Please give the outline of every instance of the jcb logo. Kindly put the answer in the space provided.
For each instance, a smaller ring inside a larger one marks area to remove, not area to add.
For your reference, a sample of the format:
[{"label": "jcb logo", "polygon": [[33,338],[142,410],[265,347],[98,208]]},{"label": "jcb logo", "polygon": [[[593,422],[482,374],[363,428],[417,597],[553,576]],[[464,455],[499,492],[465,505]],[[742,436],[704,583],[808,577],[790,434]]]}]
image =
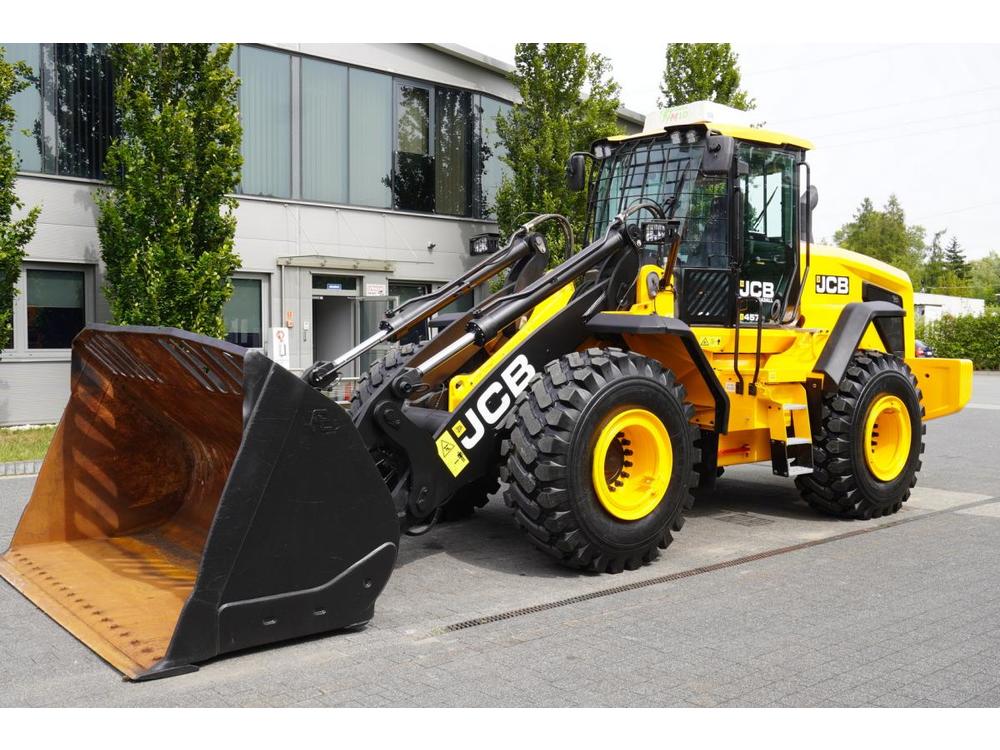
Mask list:
[{"label": "jcb logo", "polygon": [[775,286],[773,282],[740,280],[740,297],[752,297],[761,299],[762,301],[769,302],[773,301],[775,292]]},{"label": "jcb logo", "polygon": [[463,432],[459,442],[465,449],[472,449],[482,439],[486,432],[486,426],[492,426],[501,420],[512,406],[515,398],[524,391],[529,381],[536,371],[523,353],[517,357],[501,371],[500,378],[485,388],[473,406],[465,410],[464,417],[469,426],[468,430]]},{"label": "jcb logo", "polygon": [[849,294],[850,284],[849,277],[845,276],[821,275],[816,275],[816,294],[830,294],[845,295]]}]

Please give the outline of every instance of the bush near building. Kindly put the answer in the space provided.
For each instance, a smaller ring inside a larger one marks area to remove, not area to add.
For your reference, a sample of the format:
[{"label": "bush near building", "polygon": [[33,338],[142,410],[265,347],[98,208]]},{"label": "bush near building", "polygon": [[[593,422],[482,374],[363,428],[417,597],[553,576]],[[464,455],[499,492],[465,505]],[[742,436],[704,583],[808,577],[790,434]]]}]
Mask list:
[{"label": "bush near building", "polygon": [[988,308],[984,315],[945,316],[930,324],[917,326],[917,337],[924,341],[934,352],[935,356],[946,358],[964,358],[972,360],[976,369],[1000,370],[1000,307]]}]

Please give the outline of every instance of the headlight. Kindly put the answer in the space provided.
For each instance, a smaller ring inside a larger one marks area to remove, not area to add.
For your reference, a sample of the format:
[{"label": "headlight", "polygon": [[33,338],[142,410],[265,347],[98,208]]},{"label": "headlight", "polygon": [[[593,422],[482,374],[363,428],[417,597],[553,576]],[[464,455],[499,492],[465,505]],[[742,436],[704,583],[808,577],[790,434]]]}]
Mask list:
[{"label": "headlight", "polygon": [[470,240],[470,255],[483,255],[493,253],[499,249],[499,235],[495,233],[487,233],[472,237]]}]

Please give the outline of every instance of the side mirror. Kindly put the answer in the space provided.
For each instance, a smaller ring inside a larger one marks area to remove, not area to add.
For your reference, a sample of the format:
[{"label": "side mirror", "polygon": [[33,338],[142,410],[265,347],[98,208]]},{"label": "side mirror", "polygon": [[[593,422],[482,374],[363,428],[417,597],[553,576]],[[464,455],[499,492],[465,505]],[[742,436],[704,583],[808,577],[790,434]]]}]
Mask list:
[{"label": "side mirror", "polygon": [[705,142],[705,148],[701,168],[702,173],[709,175],[729,175],[736,150],[734,137],[722,135],[707,135]]},{"label": "side mirror", "polygon": [[579,192],[584,190],[586,186],[586,160],[590,155],[585,152],[574,152],[569,158],[566,169],[566,182],[568,190],[575,192]]},{"label": "side mirror", "polygon": [[800,196],[799,207],[799,219],[800,235],[801,239],[809,242],[813,242],[812,231],[812,213],[818,204],[818,190],[815,185],[810,185],[807,192]]}]

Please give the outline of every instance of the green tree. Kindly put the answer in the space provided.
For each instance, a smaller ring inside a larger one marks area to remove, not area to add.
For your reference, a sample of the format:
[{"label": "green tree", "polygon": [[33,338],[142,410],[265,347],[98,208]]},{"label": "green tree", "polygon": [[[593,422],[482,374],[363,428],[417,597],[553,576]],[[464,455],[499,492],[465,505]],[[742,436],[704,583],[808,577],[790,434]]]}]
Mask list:
[{"label": "green tree", "polygon": [[242,133],[237,110],[238,80],[228,64],[233,44],[116,44],[111,50],[116,72],[115,100],[120,120],[119,134],[112,144],[104,166],[109,187],[98,191],[98,230],[107,271],[105,291],[116,323],[173,326],[218,337],[225,334],[221,310],[232,292],[230,278],[241,262],[233,250],[236,200],[230,196],[239,182],[242,162],[240,147]]},{"label": "green tree", "polygon": [[[511,178],[505,178],[497,193],[497,216],[502,232],[507,235],[524,220],[522,214],[528,212],[564,214],[569,218],[578,237],[582,237],[586,216],[586,194],[570,192],[566,187],[565,166],[570,152],[589,149],[591,142],[599,138],[620,133],[616,116],[620,105],[618,84],[612,79],[609,60],[599,54],[587,52],[585,44],[551,43],[517,43],[512,80],[517,87],[522,101],[514,106],[508,115],[497,117],[497,132],[506,149],[503,159],[511,168]],[[562,259],[562,243],[552,235],[550,265]]]},{"label": "green tree", "polygon": [[969,283],[972,289],[972,293],[993,305],[1000,303],[1000,255],[996,251],[992,251],[984,257],[975,260],[970,263]]},{"label": "green tree", "polygon": [[954,235],[945,251],[945,262],[948,269],[961,279],[968,278],[970,271],[970,267],[965,257],[965,255],[956,237]]},{"label": "green tree", "polygon": [[32,75],[31,69],[22,61],[6,62],[4,48],[0,46],[0,348],[8,347],[12,339],[13,300],[17,292],[16,283],[20,275],[25,253],[25,247],[34,235],[40,208],[36,206],[19,218],[13,218],[24,206],[15,191],[16,175],[21,162],[10,143],[16,115],[12,102],[13,97],[28,86]]},{"label": "green tree", "polygon": [[844,225],[834,233],[834,242],[844,248],[865,254],[890,264],[908,273],[915,288],[919,288],[922,282],[925,228],[906,224],[904,212],[896,196],[891,194],[882,211],[877,210],[869,198],[865,197],[850,223]]},{"label": "green tree", "polygon": [[944,250],[941,244],[941,239],[947,230],[943,229],[935,233],[928,250],[922,276],[922,287],[925,291],[933,292],[941,277],[947,269]]},{"label": "green tree", "polygon": [[737,55],[728,43],[670,43],[666,51],[666,64],[660,89],[662,94],[661,106],[676,106],[696,101],[707,100],[746,111],[754,109],[756,104],[746,91],[740,88],[741,80]]}]

